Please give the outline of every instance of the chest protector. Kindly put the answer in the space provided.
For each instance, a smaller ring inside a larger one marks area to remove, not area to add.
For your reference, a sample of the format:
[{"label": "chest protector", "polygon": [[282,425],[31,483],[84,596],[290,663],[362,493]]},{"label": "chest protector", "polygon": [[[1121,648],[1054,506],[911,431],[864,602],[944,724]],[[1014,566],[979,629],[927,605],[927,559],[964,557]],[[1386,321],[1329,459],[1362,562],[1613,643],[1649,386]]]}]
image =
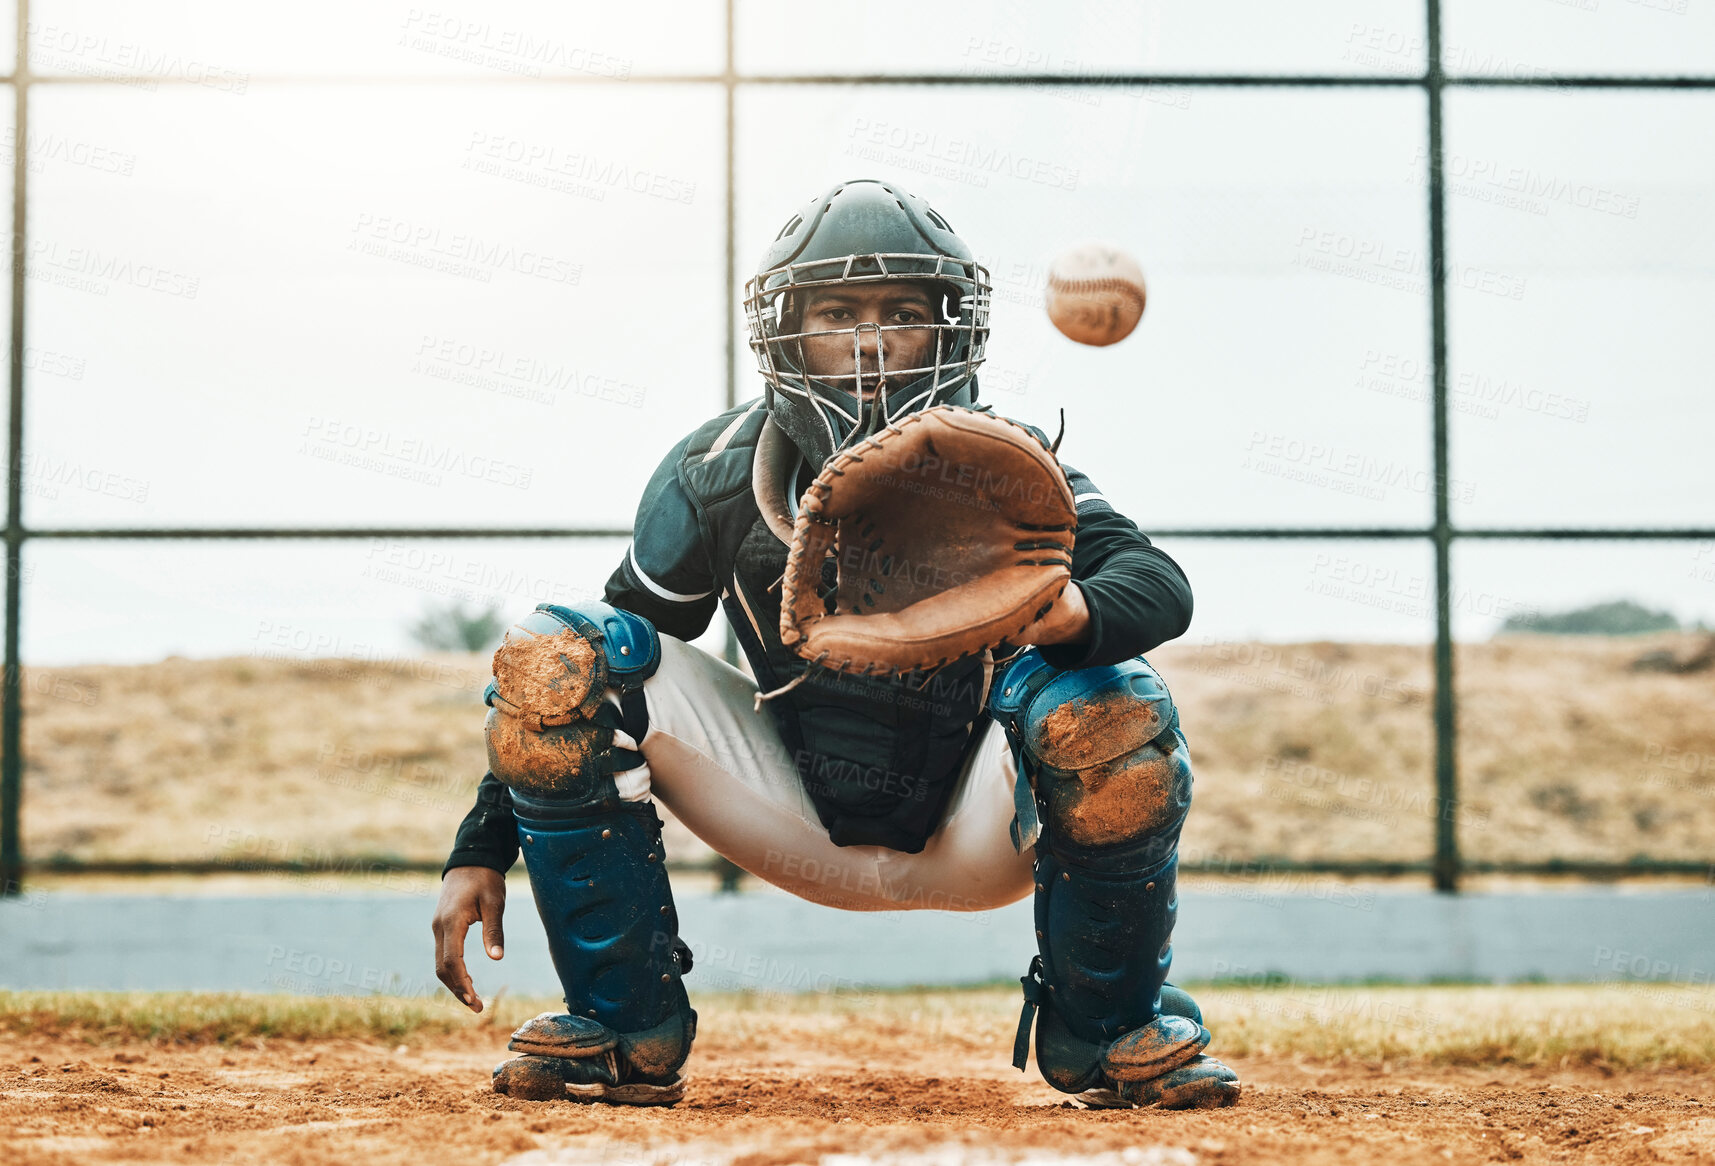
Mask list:
[{"label": "chest protector", "polygon": [[939,825],[958,774],[983,718],[989,669],[981,658],[945,667],[932,675],[909,674],[898,680],[841,675],[809,665],[779,640],[781,583],[792,523],[786,513],[785,480],[797,458],[796,449],[758,408],[713,458],[692,446],[681,465],[680,477],[712,536],[712,557],[723,588],[723,606],[762,690],[778,689],[810,669],[804,682],[764,705],[823,824],[837,845],[878,845],[908,853],[919,852]]}]

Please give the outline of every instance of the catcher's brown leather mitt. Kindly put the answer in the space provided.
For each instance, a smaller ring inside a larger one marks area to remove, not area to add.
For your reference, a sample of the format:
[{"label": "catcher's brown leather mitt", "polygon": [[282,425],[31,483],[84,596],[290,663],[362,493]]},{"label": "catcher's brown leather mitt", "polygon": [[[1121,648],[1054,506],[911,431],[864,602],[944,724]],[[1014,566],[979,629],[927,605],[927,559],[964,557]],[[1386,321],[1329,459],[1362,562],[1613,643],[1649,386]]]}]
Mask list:
[{"label": "catcher's brown leather mitt", "polygon": [[[781,636],[799,655],[825,668],[851,673],[882,674],[934,668],[1006,643],[1046,613],[1070,579],[1076,515],[1072,491],[1054,455],[1034,432],[991,413],[946,404],[912,414],[830,460],[804,495],[782,584]],[[836,579],[830,595],[823,571],[832,551]]]}]

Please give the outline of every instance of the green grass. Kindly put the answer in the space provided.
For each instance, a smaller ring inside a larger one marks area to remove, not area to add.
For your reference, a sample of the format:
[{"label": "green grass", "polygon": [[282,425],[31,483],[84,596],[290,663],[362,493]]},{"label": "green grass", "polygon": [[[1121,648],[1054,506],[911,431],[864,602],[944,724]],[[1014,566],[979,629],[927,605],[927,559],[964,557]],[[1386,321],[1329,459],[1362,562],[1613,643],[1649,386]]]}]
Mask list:
[{"label": "green grass", "polygon": [[[1703,1070],[1715,1068],[1715,989],[1703,985],[1481,986],[1316,986],[1277,984],[1259,987],[1193,986],[1221,1056],[1289,1057],[1308,1061],[1473,1066],[1656,1068]],[[303,997],[230,994],[0,991],[0,1035],[40,1035],[104,1045],[136,1041],[233,1044],[262,1038],[291,1039],[431,1040],[475,1029],[500,1034],[557,1003],[545,998],[501,998],[479,1017],[441,998]],[[799,995],[694,993],[704,1035],[713,1042],[766,1043],[773,1036],[838,1042],[842,1032],[885,1038],[938,1041],[968,1049],[1008,1049],[1018,1014],[1018,990],[1009,986],[958,990],[861,991]]]},{"label": "green grass", "polygon": [[[233,1043],[256,1038],[324,1039],[331,1038],[386,1039],[448,1034],[470,1027],[477,1018],[450,1000],[383,997],[311,997],[225,993],[42,991],[0,991],[0,1034],[59,1036],[99,1043],[134,1041],[172,1041],[190,1043]],[[521,1002],[502,1002],[491,1022],[512,1025],[548,1005],[529,1009]]]},{"label": "green grass", "polygon": [[1512,986],[1350,987],[1281,986],[1260,988],[1208,988],[1197,994],[1222,1051],[1235,1055],[1296,1056],[1315,1061],[1393,1061],[1472,1066],[1513,1065],[1536,1068],[1587,1065],[1620,1068],[1715,1068],[1715,991],[1706,985],[1679,984],[1558,986],[1533,984]]}]

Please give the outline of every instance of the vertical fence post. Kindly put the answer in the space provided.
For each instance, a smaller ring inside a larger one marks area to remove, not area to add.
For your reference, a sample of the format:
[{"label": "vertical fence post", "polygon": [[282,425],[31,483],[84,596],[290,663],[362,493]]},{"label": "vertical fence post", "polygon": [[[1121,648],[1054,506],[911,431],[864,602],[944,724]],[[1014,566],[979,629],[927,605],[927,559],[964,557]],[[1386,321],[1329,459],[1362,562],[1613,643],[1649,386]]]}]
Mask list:
[{"label": "vertical fence post", "polygon": [[9,435],[5,544],[6,576],[4,669],[0,676],[0,897],[17,895],[22,887],[23,861],[21,838],[22,764],[22,712],[19,637],[20,629],[21,555],[23,539],[22,492],[23,395],[24,389],[24,309],[26,274],[26,223],[28,51],[28,0],[19,0],[16,29],[17,44],[13,83],[15,104],[11,257],[11,288],[8,431]]},{"label": "vertical fence post", "polygon": [[726,355],[725,374],[724,409],[730,409],[737,404],[736,339],[737,311],[735,231],[736,163],[736,93],[735,0],[724,0],[725,52],[722,78],[724,99],[725,275],[725,325],[724,350]]},{"label": "vertical fence post", "polygon": [[1425,82],[1428,117],[1428,177],[1433,390],[1432,403],[1436,599],[1435,686],[1434,702],[1436,806],[1433,878],[1436,891],[1456,892],[1461,868],[1456,830],[1457,810],[1456,710],[1451,623],[1451,529],[1449,495],[1446,306],[1446,258],[1443,153],[1441,17],[1439,0],[1426,0],[1427,50]]},{"label": "vertical fence post", "polygon": [[[732,409],[737,403],[736,339],[737,311],[735,231],[736,163],[735,134],[736,130],[735,13],[736,0],[724,0],[725,48],[723,75],[724,114],[725,260],[725,332],[724,409]],[[734,629],[728,623],[724,639],[723,654],[729,664],[739,666],[739,647]]]}]

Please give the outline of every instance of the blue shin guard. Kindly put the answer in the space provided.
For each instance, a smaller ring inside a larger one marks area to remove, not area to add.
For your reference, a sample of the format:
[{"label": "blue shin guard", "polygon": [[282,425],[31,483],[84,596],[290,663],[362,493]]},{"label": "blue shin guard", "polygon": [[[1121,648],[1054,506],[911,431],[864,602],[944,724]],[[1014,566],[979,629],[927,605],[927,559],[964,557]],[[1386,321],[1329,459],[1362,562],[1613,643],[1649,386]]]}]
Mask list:
[{"label": "blue shin guard", "polygon": [[1017,841],[1035,844],[1035,917],[1039,954],[1023,979],[1025,1000],[1014,1051],[1014,1064],[1024,1069],[1034,1020],[1038,1066],[1048,1083],[1095,1106],[1157,1105],[1169,1108],[1231,1104],[1239,1088],[1232,1071],[1201,1053],[1210,1038],[1193,1000],[1167,983],[1176,910],[1176,849],[1192,791],[1189,758],[1170,697],[1154,670],[1140,658],[1112,666],[1060,672],[1032,651],[1017,659],[996,682],[991,707],[1006,729],[1019,767]]},{"label": "blue shin guard", "polygon": [[[665,865],[660,821],[651,803],[622,800],[614,777],[641,763],[639,755],[615,745],[616,729],[641,742],[648,728],[641,686],[659,663],[659,643],[649,622],[603,604],[587,603],[573,609],[544,605],[510,632],[496,659],[496,679],[487,696],[491,709],[487,732],[491,768],[511,789],[521,848],[568,1012],[539,1015],[514,1032],[510,1048],[521,1055],[495,1069],[495,1091],[536,1099],[562,1097],[634,1104],[670,1104],[683,1094],[679,1070],[689,1053],[697,1022],[681,980],[692,964],[689,949],[678,939],[678,922]],[[616,689],[618,706],[602,694]]]},{"label": "blue shin guard", "polygon": [[564,989],[568,1016],[539,1016],[514,1034],[513,1051],[568,1058],[567,1085],[674,1087],[695,1035],[695,1019],[681,979],[690,966],[690,951],[678,938],[678,921],[665,868],[659,819],[648,804],[592,813],[514,795],[520,840],[536,903],[548,937],[551,957]]}]

